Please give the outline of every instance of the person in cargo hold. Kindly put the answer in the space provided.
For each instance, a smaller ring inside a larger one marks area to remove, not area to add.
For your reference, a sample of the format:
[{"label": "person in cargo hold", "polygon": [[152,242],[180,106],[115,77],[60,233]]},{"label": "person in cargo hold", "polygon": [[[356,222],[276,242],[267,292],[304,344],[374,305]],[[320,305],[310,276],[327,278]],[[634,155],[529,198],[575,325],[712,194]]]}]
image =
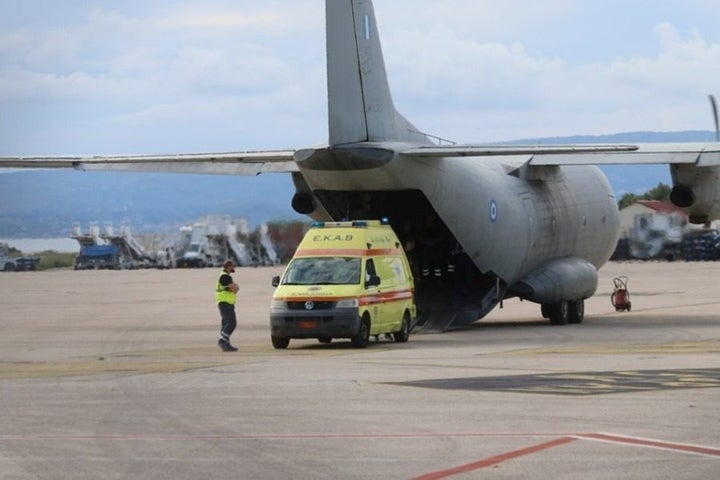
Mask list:
[{"label": "person in cargo hold", "polygon": [[235,266],[233,262],[228,259],[224,264],[216,285],[215,297],[221,317],[221,327],[220,338],[218,342],[219,347],[225,352],[237,351],[237,348],[230,344],[230,337],[237,325],[235,307],[236,294],[240,287],[234,282],[230,274],[235,272]]}]

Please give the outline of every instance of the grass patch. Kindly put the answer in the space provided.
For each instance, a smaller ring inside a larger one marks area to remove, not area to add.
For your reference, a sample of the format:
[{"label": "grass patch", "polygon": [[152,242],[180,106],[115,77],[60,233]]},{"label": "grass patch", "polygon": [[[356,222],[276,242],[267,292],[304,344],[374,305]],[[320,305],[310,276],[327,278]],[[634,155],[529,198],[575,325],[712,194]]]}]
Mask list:
[{"label": "grass patch", "polygon": [[76,253],[66,252],[59,252],[50,250],[48,251],[44,251],[34,255],[38,260],[37,270],[43,270],[73,267],[75,262]]}]

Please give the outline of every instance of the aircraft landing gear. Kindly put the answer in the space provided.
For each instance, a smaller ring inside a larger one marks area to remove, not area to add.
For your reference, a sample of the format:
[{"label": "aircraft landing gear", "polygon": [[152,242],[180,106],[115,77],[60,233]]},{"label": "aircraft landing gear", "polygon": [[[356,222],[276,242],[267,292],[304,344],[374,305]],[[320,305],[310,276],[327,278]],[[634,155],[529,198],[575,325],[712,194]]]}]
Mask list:
[{"label": "aircraft landing gear", "polygon": [[551,325],[566,325],[569,320],[569,308],[568,301],[562,300],[559,302],[547,305],[546,308]]},{"label": "aircraft landing gear", "polygon": [[584,316],[584,298],[579,300],[573,301],[568,302],[569,310],[568,323],[573,324],[579,324],[583,322]]},{"label": "aircraft landing gear", "polygon": [[562,300],[559,302],[550,304],[546,303],[541,304],[541,311],[544,318],[549,318],[551,325],[556,325],[577,324],[582,323],[584,316],[584,299],[578,299],[580,300],[570,301]]}]

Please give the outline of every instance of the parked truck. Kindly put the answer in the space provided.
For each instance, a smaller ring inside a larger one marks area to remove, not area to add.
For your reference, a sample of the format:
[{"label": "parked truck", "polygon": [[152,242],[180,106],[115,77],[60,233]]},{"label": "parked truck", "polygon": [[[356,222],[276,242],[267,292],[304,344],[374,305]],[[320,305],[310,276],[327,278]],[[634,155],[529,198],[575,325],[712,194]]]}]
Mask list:
[{"label": "parked truck", "polygon": [[75,258],[74,270],[91,269],[121,269],[120,254],[118,247],[114,245],[83,245],[78,256]]}]

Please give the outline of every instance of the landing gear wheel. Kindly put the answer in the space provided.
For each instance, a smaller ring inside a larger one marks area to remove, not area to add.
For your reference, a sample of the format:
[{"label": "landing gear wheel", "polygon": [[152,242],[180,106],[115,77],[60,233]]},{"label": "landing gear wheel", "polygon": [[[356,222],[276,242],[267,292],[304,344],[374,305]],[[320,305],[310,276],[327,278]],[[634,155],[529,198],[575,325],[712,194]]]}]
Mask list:
[{"label": "landing gear wheel", "polygon": [[396,343],[403,343],[407,342],[409,338],[410,328],[410,317],[408,312],[406,311],[403,317],[402,325],[401,326],[401,330],[393,333],[393,338]]},{"label": "landing gear wheel", "polygon": [[288,347],[290,339],[289,338],[272,336],[271,337],[272,344],[275,349],[285,349]]},{"label": "landing gear wheel", "polygon": [[323,344],[328,344],[332,342],[332,337],[320,337],[319,336],[318,341]]},{"label": "landing gear wheel", "polygon": [[550,321],[551,325],[567,325],[569,318],[569,313],[568,302],[565,300],[561,300],[560,302],[550,305],[549,314],[550,312]]},{"label": "landing gear wheel", "polygon": [[568,323],[573,324],[579,324],[583,322],[584,316],[584,299],[580,299],[580,300],[568,302],[568,311],[569,309]]},{"label": "landing gear wheel", "polygon": [[361,319],[359,330],[357,334],[351,338],[351,342],[353,347],[358,348],[365,348],[369,344],[370,330],[370,322],[369,317],[365,316]]}]

